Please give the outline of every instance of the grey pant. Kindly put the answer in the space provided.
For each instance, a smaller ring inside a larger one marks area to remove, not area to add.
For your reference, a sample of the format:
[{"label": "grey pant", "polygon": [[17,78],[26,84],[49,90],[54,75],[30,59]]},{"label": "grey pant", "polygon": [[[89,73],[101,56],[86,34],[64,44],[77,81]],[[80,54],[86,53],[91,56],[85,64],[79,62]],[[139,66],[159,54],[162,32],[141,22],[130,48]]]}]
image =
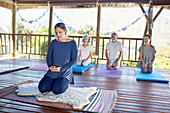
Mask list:
[{"label": "grey pant", "polygon": [[140,65],[141,71],[144,73],[152,73],[153,71],[153,67],[150,68],[149,65],[151,64],[148,64],[146,68],[144,67],[143,66],[143,65],[144,64]]}]

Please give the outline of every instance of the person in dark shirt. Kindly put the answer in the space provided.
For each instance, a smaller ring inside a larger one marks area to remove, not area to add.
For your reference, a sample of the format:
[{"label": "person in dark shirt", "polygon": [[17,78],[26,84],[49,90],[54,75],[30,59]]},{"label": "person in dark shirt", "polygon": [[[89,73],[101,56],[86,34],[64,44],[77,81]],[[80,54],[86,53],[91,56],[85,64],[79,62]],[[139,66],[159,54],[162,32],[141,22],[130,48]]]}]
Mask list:
[{"label": "person in dark shirt", "polygon": [[49,68],[49,70],[48,71],[40,81],[38,87],[40,92],[42,92],[42,93],[51,91],[56,94],[60,94],[65,92],[67,90],[72,79],[73,74],[72,71],[72,66],[76,63],[78,56],[78,52],[77,45],[75,41],[68,38],[66,34],[67,30],[65,24],[63,23],[57,23],[54,28],[55,29],[56,37],[57,35],[56,39],[52,40],[52,41],[48,49],[47,58],[47,64]]}]

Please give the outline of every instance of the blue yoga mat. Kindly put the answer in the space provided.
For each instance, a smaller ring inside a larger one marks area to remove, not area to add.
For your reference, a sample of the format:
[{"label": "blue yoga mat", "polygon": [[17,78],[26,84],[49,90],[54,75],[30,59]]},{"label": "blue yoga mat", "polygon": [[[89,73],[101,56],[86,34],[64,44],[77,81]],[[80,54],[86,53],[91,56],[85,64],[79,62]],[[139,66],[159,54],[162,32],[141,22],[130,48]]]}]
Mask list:
[{"label": "blue yoga mat", "polygon": [[136,80],[148,81],[159,82],[167,83],[170,81],[166,80],[162,75],[161,77],[161,73],[160,75],[155,69],[153,73],[147,73],[147,74],[142,72],[141,69],[135,69],[136,75]]},{"label": "blue yoga mat", "polygon": [[76,63],[72,68],[73,72],[81,72],[82,73],[89,69],[91,67],[95,65],[94,63],[91,63],[87,66],[78,66]]}]

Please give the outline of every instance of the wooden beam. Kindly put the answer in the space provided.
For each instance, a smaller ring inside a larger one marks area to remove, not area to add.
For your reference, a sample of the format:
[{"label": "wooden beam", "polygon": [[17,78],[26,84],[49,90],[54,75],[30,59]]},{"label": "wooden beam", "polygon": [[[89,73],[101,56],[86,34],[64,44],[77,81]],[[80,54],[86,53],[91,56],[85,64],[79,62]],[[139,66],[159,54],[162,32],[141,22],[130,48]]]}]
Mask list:
[{"label": "wooden beam", "polygon": [[0,6],[11,10],[11,4],[6,2],[0,1]]},{"label": "wooden beam", "polygon": [[31,4],[29,5],[36,4],[45,4],[49,1],[50,1],[50,4],[53,5],[79,5],[77,4],[84,5],[86,4],[91,5],[96,4],[96,1],[98,1],[99,5],[106,4],[115,4],[124,3],[139,4],[137,3],[144,4],[148,4],[150,0],[18,0],[17,1],[18,4],[24,4],[22,5],[27,4],[27,5]]},{"label": "wooden beam", "polygon": [[[96,3],[96,1],[95,0],[93,1],[79,0],[78,1],[70,0],[72,1],[68,0],[70,1],[66,0],[59,0],[55,1],[50,1],[50,5],[53,6],[70,6],[85,5],[95,5]],[[46,1],[47,0],[43,1],[42,0],[40,1],[34,0],[30,1],[26,0],[28,1],[19,0],[18,2],[17,0],[17,4],[20,6],[30,6],[28,5],[33,6],[47,6],[48,0]]]},{"label": "wooden beam", "polygon": [[162,6],[157,13],[154,18],[153,21],[154,22],[161,12],[163,10],[164,6]]},{"label": "wooden beam", "polygon": [[48,41],[48,47],[50,45],[52,32],[52,19],[53,13],[52,15],[53,11],[52,13],[53,9],[53,8],[54,7],[50,6],[50,10],[49,21],[49,34],[48,38],[49,36]]},{"label": "wooden beam", "polygon": [[[143,13],[146,13],[142,5],[140,3],[139,5]],[[147,15],[146,14],[145,17],[147,20],[148,22],[149,20]]]},{"label": "wooden beam", "polygon": [[16,25],[16,4],[12,4],[12,33],[13,47],[13,57],[15,57],[15,37],[16,29],[15,31]]},{"label": "wooden beam", "polygon": [[163,6],[168,5],[166,6],[170,5],[170,0],[153,0],[153,5],[165,5]]},{"label": "wooden beam", "polygon": [[[148,23],[150,22],[146,21],[145,31],[144,32],[144,37],[147,33],[148,29]],[[144,43],[144,42],[143,41],[143,43]]]},{"label": "wooden beam", "polygon": [[[98,8],[98,12],[97,25],[96,39],[96,49],[95,53],[98,57],[99,53],[99,40],[100,34],[99,36],[100,32],[100,27],[101,13],[101,5],[99,5]],[[98,65],[98,61],[97,59],[97,63]]]}]

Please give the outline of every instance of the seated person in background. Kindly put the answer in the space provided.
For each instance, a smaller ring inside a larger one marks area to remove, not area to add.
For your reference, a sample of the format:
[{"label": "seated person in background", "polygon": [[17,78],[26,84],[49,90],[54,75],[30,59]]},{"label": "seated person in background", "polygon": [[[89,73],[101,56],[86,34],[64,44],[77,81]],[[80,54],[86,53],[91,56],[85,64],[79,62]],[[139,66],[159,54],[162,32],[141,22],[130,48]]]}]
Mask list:
[{"label": "seated person in background", "polygon": [[109,68],[114,67],[115,71],[116,70],[120,67],[120,61],[122,53],[122,47],[121,43],[117,41],[117,34],[116,33],[112,33],[111,36],[112,41],[109,41],[106,46],[106,51],[107,65],[107,69],[111,69]]},{"label": "seated person in background", "polygon": [[139,67],[140,67],[142,72],[145,73],[152,73],[153,71],[153,62],[154,64],[156,50],[154,46],[150,45],[150,37],[149,35],[145,35],[144,38],[144,45],[143,45],[139,48],[140,58]]},{"label": "seated person in background", "polygon": [[85,66],[89,65],[91,62],[92,48],[93,50],[92,45],[89,45],[90,39],[91,37],[87,35],[86,35],[82,37],[83,39],[82,40],[83,44],[80,45],[79,49],[79,53],[77,65],[78,65],[81,66],[79,65]]}]

